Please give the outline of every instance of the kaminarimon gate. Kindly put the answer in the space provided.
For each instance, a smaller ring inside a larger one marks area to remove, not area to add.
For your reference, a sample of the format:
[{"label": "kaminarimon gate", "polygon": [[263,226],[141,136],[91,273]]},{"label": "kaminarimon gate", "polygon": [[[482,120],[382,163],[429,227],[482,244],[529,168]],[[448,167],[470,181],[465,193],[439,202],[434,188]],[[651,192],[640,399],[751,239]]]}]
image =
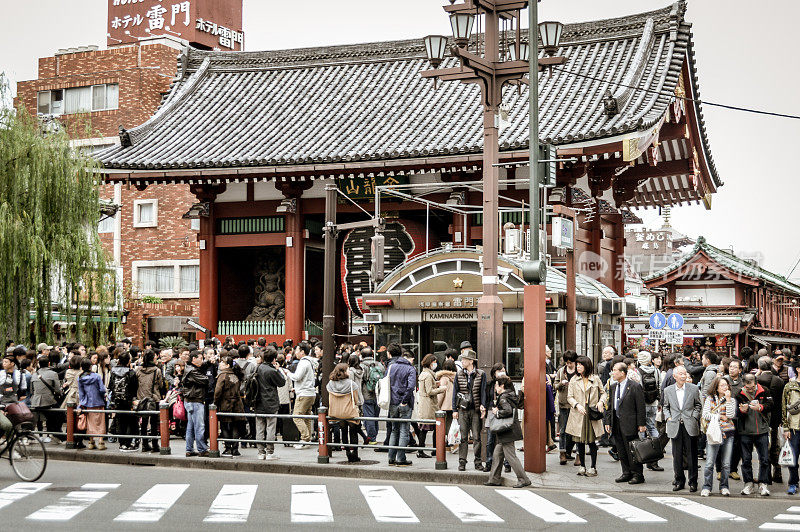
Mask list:
[{"label": "kaminarimon gate", "polygon": [[[324,185],[334,181],[342,192],[338,206],[338,223],[367,219],[359,207],[373,213],[375,185],[420,185],[404,191],[443,204],[454,197],[461,203],[481,206],[481,192],[459,184],[482,179],[482,110],[477,86],[424,80],[419,73],[430,68],[421,38],[399,41],[264,52],[221,52],[187,49],[180,58],[177,78],[156,114],[145,124],[121,133],[121,145],[99,153],[107,180],[143,189],[169,183],[185,183],[197,198],[200,221],[200,323],[217,334],[281,340],[319,334],[322,312]],[[569,207],[576,216],[575,256],[597,256],[607,266],[577,279],[579,302],[568,314],[564,256],[552,249],[548,287],[548,340],[565,349],[584,342],[582,351],[594,354],[600,341],[622,343],[620,322],[624,317],[624,222],[635,219],[632,208],[698,204],[710,208],[711,196],[721,184],[710,153],[699,97],[689,22],[684,21],[685,1],[658,10],[620,18],[565,25],[559,54],[567,63],[540,75],[540,142],[557,147],[556,184],[547,190],[547,205]],[[458,216],[411,200],[384,197],[379,204],[386,220],[386,280],[377,286],[370,283],[370,228],[338,235],[339,289],[337,296],[337,333],[340,340],[352,333],[351,322],[365,312],[382,313],[384,322],[370,330],[379,343],[393,339],[422,354],[452,345],[431,332],[459,326],[468,338],[480,289],[479,270],[483,243],[482,215]],[[500,135],[501,181],[527,178],[527,85],[505,87],[504,100],[509,118]],[[517,345],[514,320],[521,320],[521,282],[513,269],[521,257],[500,257],[507,346]],[[501,207],[514,207],[529,197],[526,183],[501,184]],[[396,308],[402,295],[417,294],[424,280],[438,286],[432,303],[416,298],[409,308]],[[419,257],[449,252],[463,258],[419,271]],[[502,214],[503,233],[490,238],[506,238],[509,228],[526,229],[522,213]],[[573,315],[585,313],[587,334]]]}]

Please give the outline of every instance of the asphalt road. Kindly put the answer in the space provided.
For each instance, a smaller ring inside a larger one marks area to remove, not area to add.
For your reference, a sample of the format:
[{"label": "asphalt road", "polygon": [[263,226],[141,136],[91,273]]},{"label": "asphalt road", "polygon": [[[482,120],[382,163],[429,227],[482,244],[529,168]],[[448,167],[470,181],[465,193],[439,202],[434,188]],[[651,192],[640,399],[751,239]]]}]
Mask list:
[{"label": "asphalt road", "polygon": [[188,530],[209,529],[259,530],[268,529],[394,530],[405,527],[427,530],[479,530],[498,526],[512,530],[559,529],[632,530],[641,526],[686,527],[691,530],[754,530],[769,522],[800,530],[800,507],[785,499],[722,497],[701,498],[684,492],[677,498],[670,493],[593,493],[589,484],[586,491],[550,490],[518,490],[473,486],[438,485],[410,482],[393,482],[252,473],[91,464],[53,461],[38,484],[19,483],[7,465],[0,473],[0,529],[53,529],[56,524],[59,530],[109,529],[120,530]]}]

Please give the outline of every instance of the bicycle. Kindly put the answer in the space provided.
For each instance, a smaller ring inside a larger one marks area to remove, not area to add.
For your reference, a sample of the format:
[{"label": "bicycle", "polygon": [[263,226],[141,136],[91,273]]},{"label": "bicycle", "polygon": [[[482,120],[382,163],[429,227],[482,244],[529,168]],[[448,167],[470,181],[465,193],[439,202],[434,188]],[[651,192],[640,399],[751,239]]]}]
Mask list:
[{"label": "bicycle", "polygon": [[45,471],[47,464],[47,452],[44,444],[38,436],[32,432],[33,426],[29,420],[19,423],[14,423],[10,435],[4,441],[0,442],[0,458],[8,459],[12,468],[17,476],[24,481],[33,482],[41,478]]}]

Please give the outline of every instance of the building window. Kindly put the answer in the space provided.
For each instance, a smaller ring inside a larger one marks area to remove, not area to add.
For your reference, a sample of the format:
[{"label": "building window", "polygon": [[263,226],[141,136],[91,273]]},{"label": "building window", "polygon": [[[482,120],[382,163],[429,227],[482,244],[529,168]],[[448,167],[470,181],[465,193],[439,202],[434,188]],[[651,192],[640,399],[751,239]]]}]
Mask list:
[{"label": "building window", "polygon": [[180,291],[182,293],[194,293],[199,292],[199,265],[187,265],[179,267]]},{"label": "building window", "polygon": [[119,84],[102,84],[90,86],[44,91],[38,92],[37,109],[39,114],[48,114],[57,115],[118,109],[119,91]]},{"label": "building window", "polygon": [[105,233],[115,233],[115,228],[116,216],[110,216],[102,215],[98,225],[98,233],[102,234]]},{"label": "building window", "polygon": [[150,266],[138,268],[138,281],[140,294],[157,294],[170,293],[174,292],[174,267],[168,266]]},{"label": "building window", "polygon": [[158,199],[153,199],[151,200],[134,200],[133,225],[134,228],[157,227],[158,209]]},{"label": "building window", "polygon": [[37,110],[39,114],[48,114],[59,115],[63,113],[63,90],[58,90],[42,91],[38,93]]},{"label": "building window", "polygon": [[152,295],[164,298],[194,298],[199,297],[199,260],[193,260],[132,261],[132,280],[140,296]]}]

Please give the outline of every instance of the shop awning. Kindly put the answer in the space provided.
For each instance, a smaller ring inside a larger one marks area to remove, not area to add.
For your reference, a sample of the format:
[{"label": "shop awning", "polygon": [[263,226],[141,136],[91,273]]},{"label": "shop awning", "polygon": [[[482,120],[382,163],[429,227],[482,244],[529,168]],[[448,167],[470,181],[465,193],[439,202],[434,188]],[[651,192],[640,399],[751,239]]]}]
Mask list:
[{"label": "shop awning", "polygon": [[774,336],[760,335],[754,335],[749,336],[758,343],[764,346],[779,344],[800,345],[800,338],[790,338]]}]

